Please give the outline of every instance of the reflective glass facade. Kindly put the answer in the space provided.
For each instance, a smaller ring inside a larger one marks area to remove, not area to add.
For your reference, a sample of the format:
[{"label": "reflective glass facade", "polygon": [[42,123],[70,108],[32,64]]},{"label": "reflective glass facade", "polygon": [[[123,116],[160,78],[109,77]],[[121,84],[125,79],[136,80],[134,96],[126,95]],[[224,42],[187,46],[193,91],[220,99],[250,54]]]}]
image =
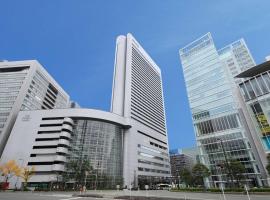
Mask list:
[{"label": "reflective glass facade", "polygon": [[[258,173],[254,157],[252,154],[250,145],[246,136],[246,131],[243,123],[244,119],[241,118],[238,105],[233,93],[231,79],[229,78],[225,67],[221,60],[210,33],[209,33],[180,50],[180,54],[189,101],[193,119],[194,128],[197,140],[197,144],[200,150],[201,161],[209,167],[213,175],[210,180],[210,184],[215,185],[220,179],[220,173],[216,165],[224,164],[225,160],[225,153],[228,158],[238,160],[244,164],[246,169],[246,174],[250,179],[252,184],[256,185]],[[228,180],[223,170],[223,180]],[[225,152],[221,149],[223,144]]]},{"label": "reflective glass facade", "polygon": [[[98,184],[102,187],[111,187],[115,188],[116,184],[122,184],[123,178],[123,131],[121,127],[117,125],[105,122],[100,121],[96,121],[84,119],[74,119],[74,126],[73,131],[74,135],[71,144],[71,149],[70,160],[82,159],[86,159],[90,161],[90,165],[94,168],[96,174],[91,174],[98,177]],[[94,181],[89,179],[86,181],[88,182]],[[105,186],[101,184],[108,184]]]},{"label": "reflective glass facade", "polygon": [[257,130],[259,138],[260,138],[263,145],[264,149],[267,153],[270,153],[270,124],[269,126],[270,120],[270,76],[269,71],[267,71],[263,73],[253,77],[239,84],[242,95],[244,98],[248,106],[249,112],[251,115]]}]

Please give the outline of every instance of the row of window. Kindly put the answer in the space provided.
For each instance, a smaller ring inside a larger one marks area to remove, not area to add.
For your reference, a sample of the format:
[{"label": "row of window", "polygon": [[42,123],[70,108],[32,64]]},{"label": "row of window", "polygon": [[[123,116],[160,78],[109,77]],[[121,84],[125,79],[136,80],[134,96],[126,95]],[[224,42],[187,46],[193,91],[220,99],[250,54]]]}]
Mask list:
[{"label": "row of window", "polygon": [[[186,70],[184,70],[184,73],[186,80],[190,80],[190,78],[197,76],[199,76],[209,70],[210,67],[216,66],[216,65],[218,61],[216,58],[215,54],[212,50],[211,54],[205,55],[204,55],[202,60],[199,60],[199,62],[195,62],[195,64],[197,67],[190,68]],[[193,82],[189,82],[188,86],[193,86],[198,84],[199,83]]]},{"label": "row of window", "polygon": [[181,54],[181,57],[186,58],[184,57],[189,57],[196,53],[201,51],[203,49],[212,44],[212,42],[211,38],[204,39],[205,37],[193,43],[189,46],[185,48],[180,50]]},{"label": "row of window", "polygon": [[154,125],[148,125],[150,124],[146,122],[145,119],[142,118],[137,115],[136,115],[133,113],[132,112],[133,116],[131,116],[131,119],[133,119],[150,128],[161,134],[166,136],[166,134],[153,126]]},{"label": "row of window", "polygon": [[170,174],[170,171],[162,170],[154,169],[146,168],[138,167],[138,171],[151,172],[165,174]]},{"label": "row of window", "polygon": [[6,122],[7,118],[0,118],[0,122]]},{"label": "row of window", "polygon": [[0,107],[8,107],[13,105],[14,103],[14,101],[0,101],[1,103]]},{"label": "row of window", "polygon": [[20,92],[18,91],[2,91],[1,90],[0,97],[6,97],[7,95],[11,96],[9,95],[16,95]]},{"label": "row of window", "polygon": [[222,146],[221,143],[216,143],[205,145],[203,146],[206,153],[215,153],[221,151],[222,151],[222,147],[225,151],[231,151],[235,150],[246,149],[246,147],[245,142],[241,139],[237,139],[239,140],[234,140],[223,142]]},{"label": "row of window", "polygon": [[0,107],[0,111],[7,111],[11,110],[12,107]]},{"label": "row of window", "polygon": [[[48,98],[53,102],[53,107],[58,108],[65,107],[65,103],[67,102],[66,98],[64,98],[61,94],[57,92],[57,96],[55,95],[55,89],[39,72],[36,72],[36,73],[33,79],[32,83],[30,87],[35,94],[39,94],[40,98],[41,96],[43,100],[46,99],[48,103]],[[48,106],[44,105],[47,107],[48,107]],[[56,101],[56,106],[55,104]],[[51,109],[51,106],[49,106],[50,107]],[[53,90],[54,92],[52,92]],[[47,98],[45,97],[49,97]],[[57,99],[59,100],[56,100]]]},{"label": "row of window", "polygon": [[217,137],[210,137],[203,139],[202,139],[198,141],[202,144],[208,144],[217,143],[221,141],[219,140],[226,141],[237,139],[243,138],[242,134],[241,132],[237,132],[235,133],[227,134]]},{"label": "row of window", "polygon": [[19,80],[20,81],[25,79],[25,77],[21,77],[11,78],[6,78],[2,77],[1,79],[2,81],[0,83],[6,83],[11,81],[14,82]]},{"label": "row of window", "polygon": [[233,115],[228,115],[221,117],[205,121],[195,124],[199,135],[211,134],[212,133],[222,131],[239,127],[238,119],[237,114],[231,114]]},{"label": "row of window", "polygon": [[54,86],[47,81],[45,77],[43,77],[43,75],[38,71],[37,71],[35,76],[37,77],[39,81],[43,82],[43,85],[45,85],[47,89],[48,92],[49,90],[52,94],[56,94],[55,97],[57,96],[57,102],[55,107],[59,108],[61,107],[63,108],[67,102],[67,97],[65,97],[59,92],[57,90]]},{"label": "row of window", "polygon": [[17,99],[16,98],[16,96],[2,96],[4,97],[0,97],[0,102],[5,101],[9,101]]},{"label": "row of window", "polygon": [[203,109],[203,111],[198,112],[196,109],[192,110],[193,119],[196,120],[204,119],[210,117],[210,116],[213,117],[222,113],[233,111],[234,111],[236,106],[235,105],[234,103],[228,103],[221,105],[217,106],[207,109]]},{"label": "row of window", "polygon": [[160,76],[152,64],[148,62],[145,58],[134,45],[132,48],[132,88],[131,86],[132,100],[131,107],[132,111],[131,113],[133,118],[151,128],[158,131],[165,135],[166,133],[164,115],[162,91],[161,80]]},{"label": "row of window", "polygon": [[138,151],[138,155],[145,157],[154,159],[162,161],[169,162],[169,160],[165,158],[153,155],[152,155],[148,153]]},{"label": "row of window", "polygon": [[210,112],[208,111],[203,111],[205,112],[197,113],[196,113],[192,115],[194,120],[198,120],[210,117]]},{"label": "row of window", "polygon": [[[234,160],[238,160],[242,162],[246,165],[251,164],[249,163],[253,160],[255,160],[255,158],[253,154],[251,154],[252,156],[252,158],[249,154],[250,149],[238,149],[240,150],[225,151],[227,158],[233,159]],[[215,164],[220,163],[225,161],[225,155],[223,151],[218,151],[218,152],[206,154],[200,155],[210,164]]]},{"label": "row of window", "polygon": [[22,105],[21,110],[27,110],[31,109],[29,110],[35,109],[39,109],[41,108],[40,104],[36,101],[32,101],[27,98],[26,97],[23,101],[23,107]]},{"label": "row of window", "polygon": [[[168,144],[164,141],[158,139],[147,134],[143,132],[138,130],[137,132],[140,134],[141,134],[147,137],[159,142],[166,145]],[[154,146],[158,147],[161,148],[163,147],[161,146],[159,147],[159,145],[152,142]],[[167,149],[168,148],[164,147],[165,148]],[[151,142],[150,143],[152,146]]]},{"label": "row of window", "polygon": [[24,77],[28,74],[27,73],[23,73],[13,72],[3,72],[2,69],[4,68],[1,68],[0,73],[1,71],[0,76],[1,79],[7,78],[11,78]]},{"label": "row of window", "polygon": [[150,141],[150,145],[157,147],[164,150],[167,150],[167,147],[165,147],[156,143]]},{"label": "row of window", "polygon": [[139,144],[138,143],[138,147],[145,150],[153,152],[159,154],[168,156],[167,153],[159,151],[155,149],[150,148],[146,146]]},{"label": "row of window", "polygon": [[4,87],[0,87],[0,89],[4,91],[5,90],[9,91],[18,90],[22,87],[18,86],[11,86],[13,87],[9,86],[11,87],[5,86]]},{"label": "row of window", "polygon": [[244,82],[239,85],[241,89],[242,93],[243,96],[246,101],[254,99],[259,96],[266,94],[270,92],[270,77],[268,72],[266,72],[261,75],[257,76],[256,77],[251,79]]},{"label": "row of window", "polygon": [[164,167],[169,168],[169,165],[167,165],[155,162],[150,162],[152,161],[142,159],[138,159],[138,163],[146,164],[160,167]]},{"label": "row of window", "polygon": [[211,81],[218,80],[222,78],[223,78],[224,71],[225,70],[220,67],[219,63],[214,63],[216,64],[211,67],[213,68],[209,68],[209,65],[207,65],[208,69],[204,71],[205,73],[198,76],[192,76],[193,79],[189,80],[186,80],[186,83],[188,87],[188,89],[192,89],[189,87],[193,86],[193,89],[191,90],[195,95],[195,92],[196,90],[198,94],[200,92],[198,87],[194,88],[196,85],[201,83],[202,82],[208,83],[206,82]]},{"label": "row of window", "polygon": [[10,113],[8,112],[0,112],[0,116],[9,116]]}]

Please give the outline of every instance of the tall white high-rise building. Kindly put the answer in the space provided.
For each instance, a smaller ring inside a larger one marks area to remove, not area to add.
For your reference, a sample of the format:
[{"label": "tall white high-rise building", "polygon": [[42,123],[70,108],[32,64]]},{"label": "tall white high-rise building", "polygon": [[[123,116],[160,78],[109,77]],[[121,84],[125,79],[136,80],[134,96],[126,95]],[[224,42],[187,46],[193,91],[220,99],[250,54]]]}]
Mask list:
[{"label": "tall white high-rise building", "polygon": [[[168,149],[168,143],[163,95],[161,72],[159,68],[130,33],[125,36],[118,36],[116,44],[115,63],[112,93],[111,112],[79,108],[60,109],[28,111],[20,111],[2,157],[2,163],[11,159],[22,160],[24,166],[36,166],[36,172],[29,182],[31,186],[44,185],[48,187],[66,172],[65,164],[72,160],[79,161],[83,159],[87,159],[96,172],[97,185],[106,185],[110,188],[114,188],[117,184],[127,187],[135,187],[139,186],[143,188],[145,184],[150,185],[168,181],[171,173]],[[85,177],[84,182],[88,188],[92,186],[93,179]],[[27,142],[27,148],[19,145],[21,138],[25,138]],[[106,184],[100,177],[106,177]],[[13,179],[13,188],[16,184],[16,179]],[[27,132],[20,131],[28,129]]]},{"label": "tall white high-rise building", "polygon": [[212,176],[208,181],[208,185],[217,186],[220,182],[225,181],[230,182],[232,178],[227,176],[227,171],[219,166],[226,166],[230,160],[239,160],[245,167],[245,174],[252,185],[261,185],[262,183],[260,178],[261,174],[262,165],[258,157],[258,153],[253,142],[247,121],[243,114],[244,110],[239,100],[240,96],[236,89],[237,88],[233,74],[251,67],[254,62],[243,40],[236,42],[222,50],[218,51],[215,46],[214,42],[210,33],[208,33],[180,50],[180,54],[188,96],[190,106],[192,114],[194,128],[199,149],[202,163],[207,165],[211,171]]},{"label": "tall white high-rise building", "polygon": [[241,72],[246,70],[256,65],[256,64],[243,38],[239,40],[234,42],[219,50],[218,51],[219,57],[221,61],[227,69],[228,75],[231,79],[234,79],[230,82],[235,82],[237,86],[241,81],[241,79],[234,77],[237,75]]},{"label": "tall white high-rise building", "polygon": [[124,133],[124,176],[126,185],[137,185],[142,180],[148,180],[156,178],[166,177],[170,177],[170,168],[168,150],[168,143],[163,93],[162,80],[161,72],[159,68],[156,64],[130,33],[125,36],[118,36],[116,44],[115,65],[113,86],[112,93],[111,112],[115,113],[122,116],[130,119],[131,128]]},{"label": "tall white high-rise building", "polygon": [[20,110],[32,110],[43,109],[64,108],[68,107],[69,103],[69,96],[59,85],[37,61],[33,60],[27,61],[16,61],[10,62],[6,61],[0,62],[0,156],[3,151],[11,131],[16,119],[17,115]]}]

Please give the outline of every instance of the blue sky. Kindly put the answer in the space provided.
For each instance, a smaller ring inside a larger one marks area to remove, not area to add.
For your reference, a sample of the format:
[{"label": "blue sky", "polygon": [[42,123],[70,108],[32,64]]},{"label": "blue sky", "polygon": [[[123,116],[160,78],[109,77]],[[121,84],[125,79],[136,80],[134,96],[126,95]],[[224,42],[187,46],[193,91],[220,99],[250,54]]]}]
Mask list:
[{"label": "blue sky", "polygon": [[53,76],[77,103],[84,107],[109,110],[110,104],[114,59],[115,41],[117,35],[131,32],[160,67],[163,75],[164,91],[170,148],[195,146],[195,140],[178,51],[182,47],[207,32],[211,32],[218,49],[242,37],[244,38],[257,63],[263,62],[265,56],[270,55],[270,14],[269,10],[270,0],[228,0],[224,1],[212,0],[90,0],[8,0],[0,0],[1,11],[0,16],[0,59],[14,60],[37,59]]}]

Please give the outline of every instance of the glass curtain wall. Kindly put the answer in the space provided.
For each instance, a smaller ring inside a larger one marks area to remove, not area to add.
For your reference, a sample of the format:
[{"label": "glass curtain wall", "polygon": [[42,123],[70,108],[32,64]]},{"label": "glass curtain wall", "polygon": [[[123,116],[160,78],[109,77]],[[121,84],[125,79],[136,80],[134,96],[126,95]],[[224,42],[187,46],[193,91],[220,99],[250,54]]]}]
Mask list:
[{"label": "glass curtain wall", "polygon": [[86,160],[89,162],[92,169],[85,178],[87,188],[116,188],[116,185],[121,185],[123,180],[123,136],[123,131],[121,127],[117,125],[105,122],[100,121],[96,121],[84,119],[74,119],[74,131],[73,138],[71,142],[71,156],[69,157],[69,161],[79,161]]},{"label": "glass curtain wall", "polygon": [[263,73],[256,76],[239,84],[240,88],[240,89],[245,100],[249,106],[250,113],[251,113],[254,121],[257,126],[258,133],[263,145],[266,152],[270,152],[270,124],[269,126],[270,120],[270,76],[269,71],[264,73]]},{"label": "glass curtain wall", "polygon": [[246,170],[245,175],[252,185],[258,185],[257,180],[258,171],[255,171],[256,166],[254,158],[252,154],[250,146],[245,135],[245,130],[240,117],[238,107],[233,95],[230,80],[226,74],[225,68],[220,60],[210,33],[209,33],[180,50],[180,57],[182,63],[187,92],[193,119],[194,128],[200,153],[201,162],[209,167],[212,175],[206,184],[210,186],[218,186],[221,181],[228,181],[230,180],[225,169],[221,169],[220,166],[225,164],[226,157],[230,160],[238,160],[244,165]]}]

